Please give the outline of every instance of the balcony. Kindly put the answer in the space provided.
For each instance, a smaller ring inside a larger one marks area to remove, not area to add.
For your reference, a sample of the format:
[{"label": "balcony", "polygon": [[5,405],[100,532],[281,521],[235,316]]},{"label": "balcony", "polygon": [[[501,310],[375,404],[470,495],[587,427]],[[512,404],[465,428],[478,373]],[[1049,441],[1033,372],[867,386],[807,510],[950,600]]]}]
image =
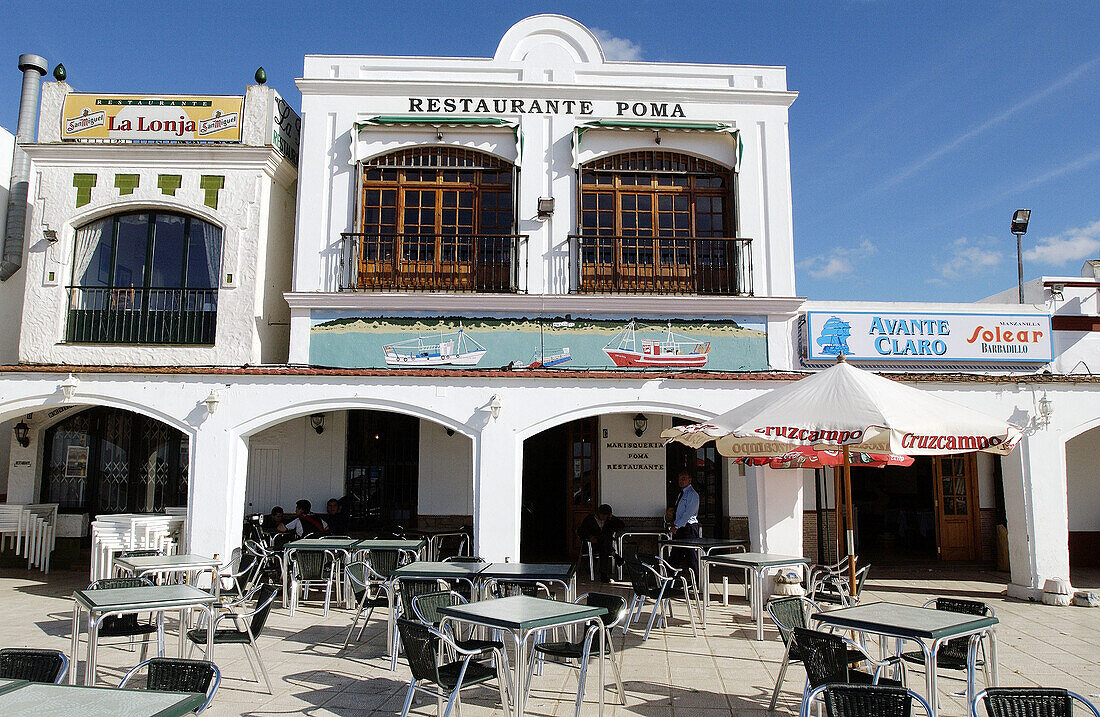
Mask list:
[{"label": "balcony", "polygon": [[65,340],[69,343],[197,345],[213,345],[215,336],[218,290],[210,288],[129,288],[69,287],[69,306]]},{"label": "balcony", "polygon": [[528,239],[526,235],[484,234],[436,234],[414,233],[392,234],[362,233],[343,233],[341,290],[443,292],[512,293],[520,290],[520,244]]},{"label": "balcony", "polygon": [[751,239],[724,237],[645,237],[584,234],[569,236],[576,268],[578,293],[692,294],[730,296],[753,296]]}]

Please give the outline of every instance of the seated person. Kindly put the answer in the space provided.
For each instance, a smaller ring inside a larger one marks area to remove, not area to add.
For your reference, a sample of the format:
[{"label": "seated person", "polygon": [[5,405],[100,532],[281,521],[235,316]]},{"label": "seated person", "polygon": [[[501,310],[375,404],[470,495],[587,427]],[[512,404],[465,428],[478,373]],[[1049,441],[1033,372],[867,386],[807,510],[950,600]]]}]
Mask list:
[{"label": "seated person", "polygon": [[285,524],[278,527],[279,532],[292,532],[298,537],[315,534],[322,534],[328,531],[328,525],[322,518],[311,513],[311,505],[310,501],[303,499],[296,502],[295,518]]},{"label": "seated person", "polygon": [[611,506],[607,504],[601,504],[597,509],[596,513],[586,517],[577,530],[578,536],[584,541],[593,544],[600,571],[601,581],[608,582],[610,573],[610,564],[612,557],[617,561],[622,559],[614,550],[614,539],[625,530],[624,522],[614,516]]},{"label": "seated person", "polygon": [[329,532],[335,535],[347,535],[347,515],[338,499],[330,498],[327,503],[324,519],[327,523]]},{"label": "seated person", "polygon": [[283,524],[285,520],[284,512],[281,506],[274,506],[269,515],[264,516],[261,527],[265,533],[274,533],[279,532],[279,526]]}]

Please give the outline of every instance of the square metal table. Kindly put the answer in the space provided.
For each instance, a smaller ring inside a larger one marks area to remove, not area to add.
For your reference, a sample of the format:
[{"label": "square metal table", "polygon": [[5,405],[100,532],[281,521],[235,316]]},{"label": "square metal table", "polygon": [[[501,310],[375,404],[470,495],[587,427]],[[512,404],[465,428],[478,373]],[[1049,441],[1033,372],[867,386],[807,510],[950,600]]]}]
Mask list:
[{"label": "square metal table", "polygon": [[25,680],[18,679],[0,678],[0,694],[19,688],[29,683]]},{"label": "square metal table", "polygon": [[[167,585],[97,590],[77,590],[73,595],[72,637],[69,682],[75,685],[77,672],[81,613],[87,611],[88,644],[84,682],[90,687],[94,682],[99,623],[106,616],[142,612],[152,612],[157,614],[158,644],[163,646],[164,636],[164,613],[170,611],[180,611],[179,657],[183,658],[186,641],[187,615],[191,609],[202,609],[206,614],[208,625],[213,623],[215,595],[190,585]],[[211,655],[213,632],[208,630],[207,643],[207,653]],[[158,651],[163,657],[163,647]]]},{"label": "square metal table", "polygon": [[52,717],[86,717],[90,715],[112,715],[116,717],[177,717],[188,714],[202,706],[206,699],[206,694],[194,693],[155,691],[31,683],[24,683],[16,688],[0,692],[0,712],[7,717],[37,717],[46,713]]},{"label": "square metal table", "polygon": [[996,617],[969,615],[922,607],[884,602],[878,602],[813,614],[811,618],[820,624],[860,632],[870,633],[897,640],[899,650],[901,641],[909,640],[919,644],[925,660],[927,698],[935,716],[939,708],[937,702],[937,653],[942,644],[951,639],[970,636],[967,665],[967,706],[972,705],[975,692],[974,677],[977,646],[983,637],[988,637],[990,646],[988,656],[992,686],[997,684],[997,658],[995,626],[999,623]]},{"label": "square metal table", "polygon": [[436,561],[440,560],[439,552],[446,538],[461,538],[459,551],[461,555],[463,549],[468,549],[470,544],[470,537],[467,531],[454,529],[427,530],[419,529],[414,531],[407,531],[405,535],[425,538],[428,542],[423,558],[428,561]]},{"label": "square metal table", "polygon": [[576,598],[576,564],[507,562],[503,563],[489,563],[478,574],[484,589],[492,581],[556,583],[565,590],[567,602]]},{"label": "square metal table", "polygon": [[[282,577],[283,587],[282,596],[284,609],[288,603],[289,569],[290,561],[293,553],[300,551],[305,552],[331,552],[346,564],[350,561],[350,554],[357,549],[362,540],[357,538],[343,537],[322,537],[300,539],[287,543],[284,547],[284,558],[282,562],[283,573]],[[350,590],[345,590],[342,567],[338,566],[339,576],[337,583],[337,604],[345,594],[349,596],[346,607],[351,607],[350,600]]]},{"label": "square metal table", "polygon": [[695,551],[699,560],[706,556],[721,552],[727,552],[746,549],[747,541],[739,540],[712,538],[678,538],[674,537],[659,541],[661,556],[667,560],[673,549],[682,549]]},{"label": "square metal table", "polygon": [[600,626],[599,665],[599,715],[603,714],[604,706],[606,643],[609,637],[601,616],[607,615],[607,609],[526,596],[514,596],[492,600],[485,600],[465,605],[440,607],[440,612],[449,619],[474,625],[508,631],[512,635],[515,647],[513,690],[514,716],[520,717],[524,714],[526,697],[526,678],[528,642],[532,635],[544,629],[596,622]]},{"label": "square metal table", "polygon": [[[701,562],[702,582],[709,586],[710,565],[720,565],[747,569],[750,574],[749,596],[751,616],[756,622],[756,640],[763,640],[763,616],[765,599],[764,590],[764,574],[767,569],[785,567],[799,567],[804,569],[811,561],[801,556],[759,553],[733,553],[721,555],[712,555],[704,557]],[[703,628],[706,629],[706,611],[709,601],[709,588],[702,598]]]},{"label": "square metal table", "polygon": [[211,583],[216,595],[219,590],[219,582],[217,578],[220,563],[212,558],[191,554],[180,554],[176,555],[148,556],[121,558],[117,556],[114,560],[114,567],[135,577],[144,577],[151,574],[173,573],[185,575],[185,584],[195,585],[198,575],[204,572],[211,572]]}]

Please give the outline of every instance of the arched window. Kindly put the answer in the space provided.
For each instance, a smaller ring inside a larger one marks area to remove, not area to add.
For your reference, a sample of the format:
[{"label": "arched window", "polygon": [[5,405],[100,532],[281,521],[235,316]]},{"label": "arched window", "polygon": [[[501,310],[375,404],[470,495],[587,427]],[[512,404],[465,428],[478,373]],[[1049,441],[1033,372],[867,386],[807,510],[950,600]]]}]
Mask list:
[{"label": "arched window", "polygon": [[215,332],[218,278],[220,274],[222,233],[221,228],[190,215],[153,211],[119,214],[89,223],[76,231],[67,342],[127,343],[213,344]]},{"label": "arched window", "polygon": [[100,407],[85,410],[66,418],[46,431],[41,501],[57,503],[64,512],[87,512],[93,515],[130,512],[159,512],[166,507],[187,506],[188,480],[188,439],[180,431],[149,417],[117,409]]},{"label": "arched window", "polygon": [[584,164],[581,171],[580,231],[581,291],[645,291],[663,293],[743,293],[743,287],[737,287],[738,252],[732,197],[733,175],[729,169],[708,160],[680,153],[661,151],[634,151],[605,156]]},{"label": "arched window", "polygon": [[369,289],[502,291],[514,289],[514,167],[509,162],[483,153],[456,147],[414,147],[369,160],[363,166],[356,262],[358,269],[353,288]]}]

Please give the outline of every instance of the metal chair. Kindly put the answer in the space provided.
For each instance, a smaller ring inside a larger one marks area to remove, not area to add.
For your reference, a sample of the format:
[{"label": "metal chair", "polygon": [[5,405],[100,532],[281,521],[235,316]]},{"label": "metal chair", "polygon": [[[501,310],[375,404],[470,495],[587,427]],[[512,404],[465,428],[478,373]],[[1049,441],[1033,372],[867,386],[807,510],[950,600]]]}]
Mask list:
[{"label": "metal chair", "polygon": [[920,703],[927,715],[932,716],[931,706],[922,696],[906,688],[878,685],[850,684],[824,684],[811,691],[800,713],[800,717],[808,717],[808,707],[814,699],[823,693],[828,717],[910,717],[913,699]]},{"label": "metal chair", "polygon": [[[363,633],[374,609],[380,607],[388,611],[390,601],[387,592],[393,587],[376,573],[372,574],[372,570],[367,562],[359,561],[348,564],[344,569],[345,576],[352,592],[357,608],[342,649],[347,649],[353,633],[361,615],[366,611],[366,615],[362,626],[356,639],[361,639]],[[374,581],[373,577],[380,578]]]},{"label": "metal chair", "polygon": [[[834,683],[851,684],[871,684],[898,687],[905,687],[907,681],[904,661],[900,657],[892,656],[880,661],[872,658],[857,644],[837,634],[818,631],[796,626],[793,630],[793,639],[806,670],[807,678],[801,708],[803,715],[808,707],[810,692],[820,686]],[[849,650],[859,651],[863,656],[863,660],[875,670],[872,674],[850,668]],[[902,679],[898,681],[881,677],[881,672],[887,667],[900,666]]]},{"label": "metal chair", "polygon": [[[142,637],[141,659],[145,660],[151,639],[147,636],[155,634],[158,647],[158,654],[163,653],[163,635],[159,632],[156,622],[142,622],[138,620],[138,613],[128,613],[120,615],[111,615],[103,617],[99,622],[98,637],[128,637],[130,647],[132,651],[135,637]],[[115,589],[148,586],[153,584],[149,579],[136,577],[118,577],[114,578],[106,578],[95,581],[88,586],[88,590]]]},{"label": "metal chair", "polygon": [[[967,636],[949,640],[938,649],[936,660],[937,669],[968,671],[968,653],[971,636]],[[971,615],[996,617],[994,610],[983,602],[943,597],[928,600],[923,607],[933,607],[938,610]],[[986,659],[984,643],[979,642],[979,648],[982,652],[982,660],[976,660],[976,666],[982,666],[987,686],[991,685],[990,660]],[[921,651],[901,652],[901,657],[909,663],[925,665],[925,655]]]},{"label": "metal chair", "polygon": [[[239,613],[235,611],[224,612],[216,617],[209,626],[187,631],[186,636],[193,645],[206,646],[208,630],[213,631],[213,644],[238,644],[242,645],[255,677],[259,680],[256,668],[258,664],[269,694],[273,694],[268,674],[262,660],[256,642],[263,631],[273,603],[279,592],[278,586],[267,584],[254,589],[255,606],[250,612]],[[234,627],[219,629],[219,624],[225,620],[232,620]],[[207,660],[212,660],[212,654],[203,654]]]},{"label": "metal chair", "polygon": [[231,589],[236,592],[238,598],[243,597],[252,583],[259,566],[259,560],[253,551],[240,548],[233,548],[230,561],[225,565],[218,568],[217,579],[223,590],[228,580]]},{"label": "metal chair", "polygon": [[67,674],[69,663],[65,654],[61,651],[57,650],[22,648],[0,648],[0,678],[19,680],[42,683],[60,684]]},{"label": "metal chair", "polygon": [[854,594],[851,589],[847,568],[847,562],[843,561],[844,571],[839,573],[819,571],[811,580],[808,591],[808,595],[814,602],[836,604],[846,608],[858,604],[862,589],[871,565],[866,564],[856,570],[856,584]]},{"label": "metal chair", "polygon": [[[421,691],[436,697],[440,707],[440,717],[448,717],[453,707],[458,711],[460,704],[460,692],[463,687],[487,682],[495,678],[498,684],[502,707],[507,712],[510,708],[505,686],[506,678],[502,671],[503,661],[498,652],[495,668],[474,660],[484,652],[461,649],[448,635],[426,625],[402,618],[397,620],[398,633],[408,659],[412,675],[401,715],[405,717],[409,712],[416,692]],[[453,661],[443,662],[441,647],[451,651],[458,658]],[[441,706],[444,699],[448,700],[445,709]]]},{"label": "metal chair", "polygon": [[1072,717],[1074,699],[1082,704],[1094,717],[1100,717],[1100,712],[1095,705],[1082,695],[1065,689],[1040,687],[989,687],[977,693],[970,707],[970,716],[978,717],[978,704],[984,701],[986,713],[989,717]]},{"label": "metal chair", "polygon": [[209,706],[220,684],[221,676],[217,667],[211,661],[158,657],[140,663],[128,672],[118,685],[118,689],[127,689],[127,685],[142,668],[147,668],[146,680],[144,689],[164,691],[202,693],[207,695],[206,700],[194,713],[201,713]]},{"label": "metal chair", "polygon": [[634,592],[624,630],[624,639],[632,624],[640,618],[641,612],[648,600],[654,600],[654,605],[643,636],[643,642],[647,639],[654,624],[664,624],[666,610],[670,618],[672,614],[671,601],[671,590],[677,582],[681,585],[690,620],[693,636],[697,636],[694,614],[690,603],[689,588],[686,578],[678,573],[674,575],[664,575],[651,565],[637,558],[633,558],[624,562],[624,570]]},{"label": "metal chair", "polygon": [[329,551],[293,551],[289,557],[290,579],[290,599],[289,614],[293,616],[300,600],[308,596],[308,590],[324,588],[324,616],[328,617],[331,601],[331,596],[336,584],[336,569],[337,561],[335,555]]},{"label": "metal chair", "polygon": [[[527,684],[529,689],[532,681],[531,677],[535,670],[536,657],[556,658],[561,660],[576,661],[578,670],[578,689],[575,710],[575,717],[580,717],[588,666],[600,627],[596,625],[590,625],[585,631],[582,639],[578,641],[552,642],[538,643],[534,645],[529,663]],[[613,645],[612,632],[615,627],[622,627],[627,615],[627,600],[621,596],[595,592],[585,594],[577,598],[576,603],[596,607],[607,608],[607,613],[600,618],[608,634],[604,650],[609,656],[621,704],[626,705],[625,696],[617,657]]]},{"label": "metal chair", "polygon": [[[417,596],[438,592],[447,585],[445,581],[434,579],[403,579],[395,582],[397,588],[398,604],[398,617],[403,617],[407,619],[414,619],[412,603]],[[390,653],[391,657],[390,669],[395,672],[400,649],[400,644],[396,631],[393,636]]]},{"label": "metal chair", "polygon": [[[785,651],[768,710],[774,712],[779,692],[785,680],[785,674],[790,662],[801,661],[801,654],[793,639],[794,628],[810,628],[810,616],[821,611],[819,606],[807,598],[800,596],[791,596],[787,597],[775,598],[767,602],[766,609],[777,628],[781,638],[785,645]],[[858,664],[865,659],[862,650],[848,649],[848,661],[850,665]]]}]

